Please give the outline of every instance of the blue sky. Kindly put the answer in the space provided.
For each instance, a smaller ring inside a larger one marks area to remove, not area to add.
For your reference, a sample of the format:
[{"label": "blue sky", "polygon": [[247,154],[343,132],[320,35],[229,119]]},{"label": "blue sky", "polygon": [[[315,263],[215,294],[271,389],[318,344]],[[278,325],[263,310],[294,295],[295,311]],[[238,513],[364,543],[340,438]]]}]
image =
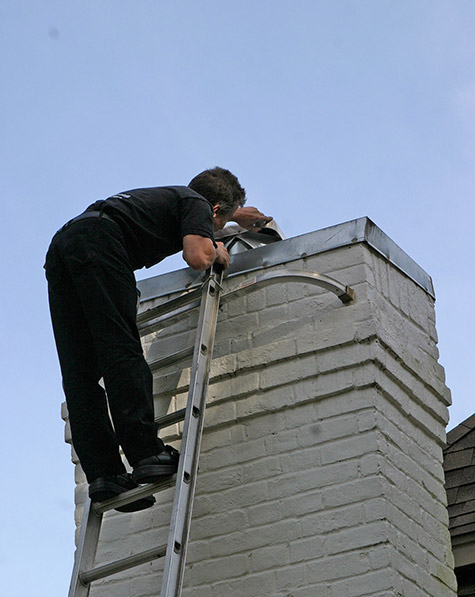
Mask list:
[{"label": "blue sky", "polygon": [[[1,380],[4,408],[0,438],[3,460],[0,560],[2,586],[9,597],[38,593],[61,597],[67,593],[73,553],[73,471],[60,417],[61,385],[48,314],[42,263],[50,238],[55,230],[93,201],[133,187],[185,183],[207,166],[222,165],[236,173],[248,192],[248,203],[273,216],[289,237],[363,216],[368,216],[423,267],[434,279],[440,355],[453,396],[450,429],[473,413],[474,316],[471,298],[475,295],[473,234],[475,174],[475,3],[470,0],[141,0],[43,0],[3,0],[0,6],[1,93],[0,98],[0,142],[4,216],[1,243],[3,286],[1,315],[3,364]],[[137,276],[141,278],[183,266],[179,256]]]}]

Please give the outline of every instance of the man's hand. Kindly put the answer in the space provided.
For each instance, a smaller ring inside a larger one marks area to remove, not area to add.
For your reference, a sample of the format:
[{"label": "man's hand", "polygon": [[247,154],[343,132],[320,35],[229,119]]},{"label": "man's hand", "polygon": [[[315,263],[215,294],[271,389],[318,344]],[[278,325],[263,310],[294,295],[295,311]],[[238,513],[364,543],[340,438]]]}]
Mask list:
[{"label": "man's hand", "polygon": [[226,248],[222,242],[217,242],[216,255],[215,262],[223,265],[224,269],[228,268],[230,264],[230,256]]},{"label": "man's hand", "polygon": [[224,269],[228,269],[230,262],[230,255],[222,242],[216,243],[216,249],[211,239],[197,235],[186,235],[183,239],[183,257],[187,264],[193,269],[199,271],[203,271],[209,268],[215,262],[223,265]]},{"label": "man's hand", "polygon": [[271,216],[266,216],[255,207],[250,206],[248,207],[238,208],[235,212],[232,218],[239,226],[248,230],[258,231],[269,222],[273,219]]}]

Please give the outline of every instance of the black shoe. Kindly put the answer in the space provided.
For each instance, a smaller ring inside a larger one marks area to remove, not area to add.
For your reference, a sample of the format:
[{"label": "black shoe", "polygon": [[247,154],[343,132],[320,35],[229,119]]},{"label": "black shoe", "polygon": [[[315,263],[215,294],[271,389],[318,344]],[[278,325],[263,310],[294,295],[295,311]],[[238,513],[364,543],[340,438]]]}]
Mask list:
[{"label": "black shoe", "polygon": [[171,446],[166,445],[163,452],[157,455],[146,458],[139,461],[135,464],[132,474],[133,480],[139,484],[155,482],[172,475],[176,473],[178,466],[179,456],[179,452]]},{"label": "black shoe", "polygon": [[[91,482],[89,486],[89,496],[92,502],[100,502],[118,495],[126,491],[137,488],[138,484],[134,481],[129,473],[118,474],[106,477],[100,477]],[[152,496],[148,496],[137,500],[131,503],[116,508],[117,511],[124,512],[132,512],[142,510],[150,507],[154,505],[156,499]]]}]

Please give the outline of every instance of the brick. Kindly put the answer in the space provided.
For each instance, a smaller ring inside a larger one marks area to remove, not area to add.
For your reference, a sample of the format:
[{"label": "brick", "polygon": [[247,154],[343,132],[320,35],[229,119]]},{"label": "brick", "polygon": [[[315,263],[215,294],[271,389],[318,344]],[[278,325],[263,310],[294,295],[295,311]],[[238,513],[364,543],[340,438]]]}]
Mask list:
[{"label": "brick", "polygon": [[226,317],[229,321],[234,318],[245,314],[247,309],[247,305],[245,297],[239,297],[231,295],[226,299],[224,304]]},{"label": "brick", "polygon": [[[196,541],[192,541],[193,535],[192,535],[189,543],[187,555],[187,563],[191,565],[197,562],[210,559],[209,546],[207,540]],[[163,544],[167,543],[167,535],[164,536]]]},{"label": "brick", "polygon": [[[347,393],[336,392],[334,396],[320,400],[317,407],[317,411],[320,418],[323,419],[348,413],[357,413],[358,411],[365,410],[369,408],[373,408],[379,397],[376,391],[371,388],[365,388],[362,390],[353,389],[353,379],[350,374],[351,382],[348,378],[344,386],[348,384],[352,391]],[[312,380],[308,385],[316,382]],[[341,385],[338,389],[342,390]]]},{"label": "brick", "polygon": [[247,440],[251,440],[263,437],[276,436],[280,439],[284,433],[288,433],[285,427],[285,422],[284,417],[274,413],[262,413],[262,415],[251,420],[246,421],[243,426],[246,441]]},{"label": "brick", "polygon": [[[372,346],[374,357],[387,374],[404,388],[414,402],[421,405],[445,426],[448,420],[448,412],[446,406],[441,400],[441,395],[437,393],[437,388],[440,384],[440,380],[428,379],[423,379],[419,377],[415,371],[408,371],[407,366],[403,367],[393,356],[383,349],[380,343],[374,342]],[[417,366],[418,371],[423,370],[427,372],[429,367]],[[428,382],[432,382],[430,386],[434,389],[428,389]]]},{"label": "brick", "polygon": [[198,478],[199,488],[204,490],[208,493],[219,492],[238,486],[241,482],[243,477],[243,466],[235,466],[221,471],[219,475],[214,474],[213,472],[207,473],[201,473]]},{"label": "brick", "polygon": [[[307,574],[309,583],[320,583],[358,576],[370,570],[370,563],[366,552],[351,552],[343,555],[337,555],[319,559],[314,562],[307,564]],[[331,587],[335,586],[336,582],[332,582]],[[344,592],[339,595],[345,595]]]},{"label": "brick", "polygon": [[257,392],[259,387],[259,373],[245,373],[231,378],[230,382],[231,386],[231,392],[234,399],[244,396],[251,393]]},{"label": "brick", "polygon": [[256,461],[254,461],[251,466],[244,466],[242,470],[242,483],[251,483],[255,481],[267,479],[274,479],[280,476],[282,471],[280,462],[277,457],[266,457]]},{"label": "brick", "polygon": [[251,332],[242,332],[244,333],[236,334],[230,338],[230,352],[234,354],[240,354],[241,352],[252,348]]},{"label": "brick", "polygon": [[280,304],[276,306],[268,306],[263,310],[259,312],[259,329],[262,330],[266,329],[273,328],[278,321],[286,321],[288,318],[288,308],[286,304]]},{"label": "brick", "polygon": [[266,456],[265,439],[261,437],[254,440],[244,441],[242,443],[236,442],[229,446],[225,446],[211,450],[202,454],[200,460],[200,466],[203,465],[207,471],[216,470],[246,462],[250,460],[255,460]]},{"label": "brick", "polygon": [[272,433],[265,438],[265,454],[278,454],[295,451],[298,447],[298,431],[294,429]]},{"label": "brick", "polygon": [[377,520],[383,520],[387,518],[388,503],[387,502],[387,488],[384,488],[385,497],[377,497],[372,499],[366,500],[364,504],[365,516],[365,522],[369,522]]},{"label": "brick", "polygon": [[[236,406],[235,402],[231,402],[221,403],[218,405],[211,405],[211,407],[206,409],[206,423],[208,427],[211,427],[221,425],[227,423],[227,422],[236,420]],[[220,393],[220,388],[214,388],[221,397],[223,393]]]},{"label": "brick", "polygon": [[210,597],[212,593],[212,585],[203,585],[199,587],[192,587],[188,588],[185,586],[182,591],[183,597],[189,596],[190,597]]},{"label": "brick", "polygon": [[310,425],[301,426],[298,439],[299,445],[303,448],[309,446],[331,442],[338,439],[356,435],[358,431],[356,418],[352,415],[348,415],[323,421],[316,421]]},{"label": "brick", "polygon": [[262,289],[257,289],[248,294],[247,299],[247,312],[249,313],[257,311],[260,312],[265,308],[266,304],[266,293],[265,289],[261,288]]},{"label": "brick", "polygon": [[350,551],[364,547],[371,547],[388,541],[388,535],[386,525],[382,520],[377,522],[369,523],[362,527],[347,529],[343,531],[333,533],[326,538],[326,550],[329,555],[339,554],[346,551]]},{"label": "brick", "polygon": [[295,340],[291,338],[289,339],[279,339],[263,347],[242,350],[236,355],[237,369],[242,370],[248,368],[254,369],[260,366],[273,363],[291,357],[296,356],[297,352]]},{"label": "brick", "polygon": [[270,500],[288,497],[294,495],[298,484],[299,473],[296,473],[284,476],[282,475],[275,479],[268,481],[268,495]]},{"label": "brick", "polygon": [[[434,463],[438,463],[442,464],[443,457],[441,448],[435,442],[419,431],[414,421],[411,421],[409,425],[407,414],[403,411],[394,403],[381,396],[377,401],[377,407],[378,411],[386,420],[379,419],[379,426],[389,438],[393,441],[393,437],[404,437],[404,443],[405,449],[410,457],[426,470],[434,469]],[[393,425],[397,428],[393,430]]]},{"label": "brick", "polygon": [[277,590],[285,591],[284,594],[289,590],[295,590],[293,589],[307,585],[306,572],[306,566],[303,564],[294,564],[290,567],[283,567],[276,570],[276,586]]},{"label": "brick", "polygon": [[259,527],[245,528],[239,531],[223,536],[210,539],[209,546],[211,556],[216,557],[244,552],[247,554],[254,550],[267,547],[278,544],[283,544],[300,537],[300,526],[295,520],[285,519],[272,524],[266,524]]},{"label": "brick", "polygon": [[[301,427],[307,425],[312,422],[317,422],[319,418],[318,415],[317,406],[316,402],[310,401],[311,402],[302,401],[298,408],[291,409],[277,415],[281,421],[281,426],[286,429],[293,430],[298,429],[299,431]],[[295,393],[295,386],[294,387],[294,395]]]},{"label": "brick", "polygon": [[220,580],[237,577],[247,573],[249,566],[248,555],[238,554],[228,555],[224,558],[213,558],[205,562],[198,562],[192,567],[187,567],[187,582],[192,585],[208,584]]},{"label": "brick", "polygon": [[[313,584],[305,587],[299,588],[294,588],[292,591],[292,597],[331,597],[331,588],[327,585],[317,584]],[[287,597],[288,593],[283,593],[279,595]]]},{"label": "brick", "polygon": [[400,490],[411,496],[414,501],[424,510],[440,521],[444,524],[447,518],[446,505],[439,502],[432,496],[418,483],[405,475],[404,472],[399,470],[391,464],[389,460],[385,460],[382,472],[385,477]]},{"label": "brick", "polygon": [[258,325],[254,326],[253,330],[251,333],[251,341],[253,346],[262,346],[270,343],[282,338],[294,337],[301,334],[310,333],[313,329],[312,317],[306,317],[293,320],[289,320],[282,323],[277,322],[273,327],[267,330],[260,331]]},{"label": "brick", "polygon": [[385,570],[370,572],[361,576],[342,582],[335,583],[332,588],[334,597],[344,595],[348,597],[366,597],[369,595],[380,595],[381,591],[390,590],[393,586],[392,575]]},{"label": "brick", "polygon": [[286,385],[286,386],[274,388],[274,387],[269,388],[264,392],[259,392],[258,394],[247,397],[237,403],[237,418],[241,420],[254,416],[281,410],[295,405],[295,397],[292,385]]},{"label": "brick", "polygon": [[369,500],[382,495],[384,490],[382,479],[378,476],[373,477],[367,477],[363,479],[359,479],[328,488],[322,491],[323,502],[326,507],[334,507]]},{"label": "brick", "polygon": [[268,490],[266,482],[258,482],[219,492],[219,500],[214,500],[215,504],[215,511],[220,512],[227,511],[231,509],[241,508],[253,504],[265,501],[268,497]]},{"label": "brick", "polygon": [[312,560],[325,556],[325,540],[317,536],[312,536],[314,537],[293,542],[290,545],[290,551],[289,558],[292,563],[305,561],[306,560]]},{"label": "brick", "polygon": [[253,571],[260,571],[270,569],[281,568],[289,563],[289,547],[288,544],[267,546],[262,549],[253,550],[251,553],[251,565]]},{"label": "brick", "polygon": [[371,453],[360,458],[359,465],[359,469],[360,473],[363,477],[368,476],[374,475],[380,472],[382,464],[381,463],[381,455],[377,453]]},{"label": "brick", "polygon": [[274,365],[267,366],[261,373],[260,378],[260,389],[272,388],[279,385],[292,383],[296,379],[298,380],[304,377],[310,377],[315,375],[317,371],[316,358],[311,354],[310,356],[299,359],[297,363],[293,360]]},{"label": "brick", "polygon": [[244,527],[247,523],[248,514],[243,510],[235,510],[219,514],[213,513],[213,514],[198,518],[194,517],[190,536],[202,539],[207,539],[219,535],[231,533],[239,530]]},{"label": "brick", "polygon": [[283,510],[286,517],[294,517],[305,516],[311,513],[319,511],[323,509],[324,505],[321,491],[312,491],[309,492],[292,495],[283,500],[282,505]]},{"label": "brick", "polygon": [[360,435],[335,441],[328,445],[320,447],[321,456],[321,460],[323,464],[338,462],[373,452],[377,449],[377,440],[378,436],[376,432],[370,431]]},{"label": "brick", "polygon": [[301,521],[302,535],[305,537],[318,537],[331,532],[365,524],[365,512],[363,504],[356,504],[333,509],[330,511],[326,510],[308,514],[302,517]]},{"label": "brick", "polygon": [[286,293],[287,291],[287,301],[290,303],[295,301],[304,299],[307,295],[308,290],[307,289],[307,285],[303,284],[287,284]]},{"label": "brick", "polygon": [[273,523],[284,519],[290,513],[286,511],[283,501],[279,499],[278,500],[270,501],[250,506],[247,511],[247,515],[249,520],[249,524],[251,527],[261,526],[269,523]]},{"label": "brick", "polygon": [[358,469],[357,462],[353,460],[339,463],[316,467],[311,469],[304,470],[298,477],[298,487],[300,491],[306,491],[310,489],[331,487],[331,485],[344,483],[358,477]]},{"label": "brick", "polygon": [[[250,573],[238,579],[224,582],[215,583],[209,590],[208,597],[223,597],[224,594],[227,597],[242,597],[243,595],[276,596],[276,580],[274,571],[262,571],[256,574]],[[195,597],[192,592],[189,596]]]},{"label": "brick", "polygon": [[383,546],[379,545],[378,547],[368,551],[368,555],[370,566],[372,570],[387,568],[391,565],[391,558],[393,551],[389,545]]}]

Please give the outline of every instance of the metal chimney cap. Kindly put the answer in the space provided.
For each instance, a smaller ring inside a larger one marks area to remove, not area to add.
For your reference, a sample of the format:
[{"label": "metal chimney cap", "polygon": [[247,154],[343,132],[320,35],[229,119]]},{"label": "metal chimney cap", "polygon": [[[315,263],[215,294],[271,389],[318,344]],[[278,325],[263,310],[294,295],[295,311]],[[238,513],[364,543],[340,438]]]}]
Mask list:
[{"label": "metal chimney cap", "polygon": [[255,231],[245,229],[236,224],[229,225],[222,230],[215,233],[215,239],[222,241],[231,255],[264,246],[284,239],[285,237],[280,228],[274,220],[273,220],[263,227]]}]

